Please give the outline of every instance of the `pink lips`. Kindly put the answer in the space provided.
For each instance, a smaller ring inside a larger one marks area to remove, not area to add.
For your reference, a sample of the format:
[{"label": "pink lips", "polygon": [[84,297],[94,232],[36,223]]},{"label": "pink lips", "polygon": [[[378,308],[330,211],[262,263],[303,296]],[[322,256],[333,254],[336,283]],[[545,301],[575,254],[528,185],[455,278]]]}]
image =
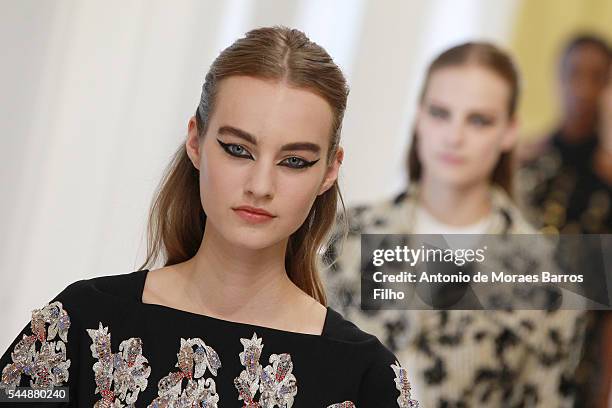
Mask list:
[{"label": "pink lips", "polygon": [[439,158],[444,162],[451,165],[458,165],[463,163],[464,159],[458,156],[450,154],[444,153],[439,155]]},{"label": "pink lips", "polygon": [[233,209],[241,218],[248,222],[253,223],[263,223],[269,221],[275,217],[264,209],[247,206],[240,206]]}]

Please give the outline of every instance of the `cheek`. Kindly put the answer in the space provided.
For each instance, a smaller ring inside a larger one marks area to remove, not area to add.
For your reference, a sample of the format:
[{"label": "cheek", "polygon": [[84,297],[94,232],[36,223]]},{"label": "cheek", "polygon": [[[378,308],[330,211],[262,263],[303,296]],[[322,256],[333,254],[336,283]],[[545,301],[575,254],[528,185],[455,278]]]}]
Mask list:
[{"label": "cheek", "polygon": [[277,206],[284,209],[287,213],[288,218],[294,220],[300,225],[304,220],[308,214],[317,196],[323,176],[311,170],[311,174],[301,174],[297,175],[291,174],[283,174],[278,177],[277,202]]},{"label": "cheek", "polygon": [[213,214],[222,210],[221,207],[226,208],[235,203],[235,197],[240,185],[239,183],[244,177],[241,167],[229,165],[228,160],[215,154],[210,154],[205,156],[203,162],[200,167],[200,195],[203,208],[207,214]]},{"label": "cheek", "polygon": [[444,125],[428,119],[423,119],[419,124],[417,131],[418,135],[417,152],[419,158],[424,165],[434,154],[436,150],[440,148],[442,138],[445,131]]},{"label": "cheek", "polygon": [[502,147],[503,135],[503,129],[499,128],[496,128],[488,130],[479,132],[473,139],[475,140],[475,150],[477,150],[483,154],[493,155],[497,154],[501,151]]},{"label": "cheek", "polygon": [[499,159],[502,152],[502,132],[498,129],[494,129],[492,130],[482,131],[478,132],[470,137],[471,142],[469,147],[467,150],[470,154],[474,166],[486,170],[492,170]]}]

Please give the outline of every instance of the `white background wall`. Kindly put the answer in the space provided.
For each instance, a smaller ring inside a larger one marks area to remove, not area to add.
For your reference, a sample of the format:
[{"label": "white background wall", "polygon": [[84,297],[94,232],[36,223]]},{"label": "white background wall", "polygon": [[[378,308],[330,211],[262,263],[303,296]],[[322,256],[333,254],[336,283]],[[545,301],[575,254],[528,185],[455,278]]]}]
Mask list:
[{"label": "white background wall", "polygon": [[379,199],[399,190],[404,183],[403,164],[415,102],[426,64],[445,47],[469,39],[491,39],[506,47],[519,0],[353,0],[327,1],[247,0],[213,1],[114,0],[98,1],[66,0],[0,0],[0,42],[2,54],[0,73],[0,354],[29,321],[31,310],[42,306],[71,282],[87,277],[131,272],[144,260],[146,218],[153,192],[174,149],[184,140],[188,118],[195,112],[206,70],[219,51],[252,27],[281,24],[298,27],[327,49],[347,75],[352,88],[342,134],[346,155],[340,180],[348,204]]}]

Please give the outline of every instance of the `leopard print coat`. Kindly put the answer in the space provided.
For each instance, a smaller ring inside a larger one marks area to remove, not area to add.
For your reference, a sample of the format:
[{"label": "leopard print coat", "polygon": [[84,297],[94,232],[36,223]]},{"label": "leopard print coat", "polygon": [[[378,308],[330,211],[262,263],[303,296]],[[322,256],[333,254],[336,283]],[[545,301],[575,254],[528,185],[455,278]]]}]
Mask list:
[{"label": "leopard print coat", "polygon": [[[585,321],[584,312],[575,310],[542,311],[538,310],[493,311],[483,310],[360,310],[360,234],[410,234],[413,222],[410,218],[416,203],[417,184],[388,201],[354,207],[347,211],[349,229],[348,236],[343,240],[339,222],[323,255],[321,267],[330,305],[354,322],[362,329],[375,335],[396,353],[403,366],[407,367],[413,386],[413,394],[425,408],[498,407],[570,407],[573,403],[572,373],[578,361]],[[488,233],[503,234],[530,233],[536,232],[524,219],[511,200],[501,188],[494,187],[492,191],[493,205],[493,221]]]}]

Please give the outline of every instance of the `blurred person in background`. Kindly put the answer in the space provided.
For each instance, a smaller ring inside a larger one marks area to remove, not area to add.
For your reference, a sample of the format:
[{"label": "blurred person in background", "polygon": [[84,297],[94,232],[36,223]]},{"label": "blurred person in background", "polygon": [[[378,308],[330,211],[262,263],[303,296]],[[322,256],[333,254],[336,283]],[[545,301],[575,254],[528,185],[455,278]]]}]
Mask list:
[{"label": "blurred person in background", "polygon": [[550,232],[583,233],[604,233],[612,231],[612,213],[606,193],[593,169],[593,158],[598,144],[599,118],[599,102],[608,81],[611,58],[610,49],[603,39],[592,36],[579,36],[570,41],[563,52],[559,66],[560,90],[562,106],[562,118],[558,127],[551,136],[532,144],[526,144],[520,158],[523,165],[518,174],[518,186],[528,219],[536,226]]},{"label": "blurred person in background", "polygon": [[407,368],[412,380],[415,396],[425,406],[433,408],[468,407],[571,407],[573,397],[569,379],[577,361],[574,351],[580,347],[583,322],[583,312],[568,310],[519,310],[503,311],[481,310],[360,310],[360,234],[511,234],[536,232],[523,217],[512,199],[512,156],[517,136],[516,110],[519,96],[519,74],[510,56],[490,43],[465,43],[444,51],[429,66],[421,95],[412,142],[408,156],[410,183],[407,190],[393,198],[348,209],[349,232],[344,242],[339,226],[322,258],[327,267],[324,277],[330,292],[330,301],[348,318],[385,341]]},{"label": "blurred person in background", "polygon": [[[585,352],[576,374],[579,387],[578,391],[584,403],[577,402],[576,407],[599,407],[603,408],[612,406],[612,313],[608,311],[590,311],[589,316]],[[600,101],[598,142],[594,150],[591,162],[591,171],[585,175],[587,188],[584,190],[596,192],[601,201],[600,210],[609,209],[612,202],[612,63],[609,70],[609,79],[606,87],[602,94]],[[608,220],[606,224],[600,227],[607,234],[612,233],[612,223]]]},{"label": "blurred person in background", "polygon": [[[518,173],[518,187],[522,205],[530,221],[544,232],[555,233],[580,234],[591,233],[612,234],[612,105],[610,73],[612,68],[612,52],[604,39],[590,35],[582,35],[574,38],[567,44],[560,60],[559,73],[562,108],[562,117],[557,130],[549,137],[528,146],[524,151],[521,168]],[[576,407],[608,407],[612,377],[612,354],[609,346],[612,342],[612,312],[602,310],[588,312],[584,352],[575,375],[576,389]]]}]

